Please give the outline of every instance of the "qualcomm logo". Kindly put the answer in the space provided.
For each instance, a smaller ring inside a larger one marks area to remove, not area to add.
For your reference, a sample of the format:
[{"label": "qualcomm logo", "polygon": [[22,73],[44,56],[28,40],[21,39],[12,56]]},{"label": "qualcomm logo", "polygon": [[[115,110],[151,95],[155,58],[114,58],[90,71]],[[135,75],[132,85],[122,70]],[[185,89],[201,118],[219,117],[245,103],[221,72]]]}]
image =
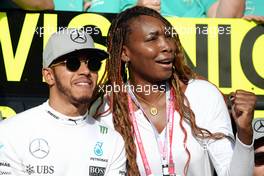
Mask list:
[{"label": "qualcomm logo", "polygon": [[94,151],[95,155],[100,156],[104,155],[103,154],[103,152],[102,148],[103,142],[98,142],[95,144]]},{"label": "qualcomm logo", "polygon": [[36,138],[38,139],[35,139],[30,143],[29,150],[32,155],[37,158],[42,159],[46,157],[49,153],[49,146],[46,140],[40,138]]}]

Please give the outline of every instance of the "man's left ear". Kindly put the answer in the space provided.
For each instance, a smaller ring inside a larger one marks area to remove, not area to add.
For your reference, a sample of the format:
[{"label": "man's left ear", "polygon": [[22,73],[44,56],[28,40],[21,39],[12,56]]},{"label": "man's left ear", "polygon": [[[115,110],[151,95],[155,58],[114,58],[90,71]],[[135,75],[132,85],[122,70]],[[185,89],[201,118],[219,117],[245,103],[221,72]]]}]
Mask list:
[{"label": "man's left ear", "polygon": [[43,68],[42,70],[42,74],[44,78],[46,83],[50,86],[54,85],[55,81],[54,76],[54,71],[50,68]]}]

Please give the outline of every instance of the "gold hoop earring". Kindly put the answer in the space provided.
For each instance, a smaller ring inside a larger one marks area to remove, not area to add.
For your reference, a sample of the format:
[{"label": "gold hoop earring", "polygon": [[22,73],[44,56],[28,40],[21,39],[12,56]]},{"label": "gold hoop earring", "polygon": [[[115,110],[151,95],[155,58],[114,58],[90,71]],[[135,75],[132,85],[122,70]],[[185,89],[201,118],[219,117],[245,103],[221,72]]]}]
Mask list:
[{"label": "gold hoop earring", "polygon": [[125,73],[127,78],[129,79],[129,73],[128,64],[129,64],[127,60],[125,63]]},{"label": "gold hoop earring", "polygon": [[125,64],[125,69],[128,70],[128,61],[126,61]]},{"label": "gold hoop earring", "polygon": [[173,64],[172,69],[175,73],[176,69],[174,65]]}]

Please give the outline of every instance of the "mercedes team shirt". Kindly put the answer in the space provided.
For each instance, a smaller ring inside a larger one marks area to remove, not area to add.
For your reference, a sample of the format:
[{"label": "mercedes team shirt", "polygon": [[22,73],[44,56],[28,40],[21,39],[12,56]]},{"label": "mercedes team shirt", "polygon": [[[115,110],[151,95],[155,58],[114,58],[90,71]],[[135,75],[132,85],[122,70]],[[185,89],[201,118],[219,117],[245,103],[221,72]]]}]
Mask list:
[{"label": "mercedes team shirt", "polygon": [[107,175],[112,176],[125,175],[126,171],[125,167],[126,159],[125,157],[124,142],[122,138],[118,133],[97,121],[87,114],[85,116],[75,117],[76,120],[66,120],[70,118],[54,110],[46,103],[19,114],[0,123],[0,175],[9,176],[27,175],[34,176],[100,176]]}]

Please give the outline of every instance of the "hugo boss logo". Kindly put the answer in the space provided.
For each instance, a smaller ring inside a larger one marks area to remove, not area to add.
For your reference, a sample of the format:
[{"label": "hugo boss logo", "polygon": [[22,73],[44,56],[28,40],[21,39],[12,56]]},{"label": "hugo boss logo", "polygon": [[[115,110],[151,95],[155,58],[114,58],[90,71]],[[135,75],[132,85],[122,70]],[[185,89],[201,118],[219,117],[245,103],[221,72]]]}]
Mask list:
[{"label": "hugo boss logo", "polygon": [[89,167],[89,176],[104,176],[104,175],[106,168],[104,167],[90,166]]},{"label": "hugo boss logo", "polygon": [[49,147],[48,143],[45,139],[39,138],[32,140],[29,146],[29,150],[32,156],[36,157],[34,158],[42,159],[46,157],[49,153],[50,148]]},{"label": "hugo boss logo", "polygon": [[82,44],[87,42],[87,38],[84,31],[80,30],[76,30],[78,29],[71,31],[70,36],[70,37],[73,42]]}]

